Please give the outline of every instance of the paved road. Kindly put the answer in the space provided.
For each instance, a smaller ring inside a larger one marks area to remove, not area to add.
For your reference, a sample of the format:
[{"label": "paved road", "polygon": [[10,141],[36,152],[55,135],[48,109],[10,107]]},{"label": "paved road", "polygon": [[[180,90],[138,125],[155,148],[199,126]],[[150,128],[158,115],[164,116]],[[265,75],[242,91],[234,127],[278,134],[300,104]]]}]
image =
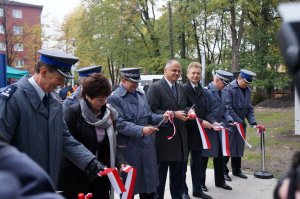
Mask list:
[{"label": "paved road", "polygon": [[[214,186],[214,178],[213,169],[207,169],[206,174],[207,178],[206,181],[206,185],[210,191],[206,192],[215,199],[273,199],[273,191],[277,181],[276,179],[260,179],[256,178],[251,174],[247,175],[249,179],[242,179],[231,175],[232,181],[226,183],[234,189],[232,191],[228,191]],[[192,188],[190,170],[188,167],[187,177],[188,181],[189,193],[191,198],[196,198],[192,196],[192,191],[191,186]],[[167,185],[165,192],[165,199],[171,199],[169,188]],[[140,198],[137,196],[135,196],[135,199]],[[167,181],[166,185],[170,184]]]}]

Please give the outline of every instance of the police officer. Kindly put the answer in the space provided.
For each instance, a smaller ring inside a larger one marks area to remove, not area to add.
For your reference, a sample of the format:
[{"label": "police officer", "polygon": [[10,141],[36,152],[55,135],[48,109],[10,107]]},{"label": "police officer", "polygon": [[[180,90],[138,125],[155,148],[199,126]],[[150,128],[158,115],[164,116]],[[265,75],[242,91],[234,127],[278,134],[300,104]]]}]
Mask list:
[{"label": "police officer", "polygon": [[62,86],[65,78],[73,78],[70,70],[72,65],[76,63],[79,59],[74,56],[57,51],[39,50],[40,58],[35,69],[35,73],[31,78],[23,77],[15,84],[10,85],[3,90],[0,94],[0,133],[6,141],[10,143],[21,151],[24,152],[44,169],[48,173],[55,184],[57,183],[62,152],[75,164],[81,169],[89,173],[91,177],[96,177],[96,173],[105,166],[96,160],[94,155],[81,144],[72,137],[64,121],[61,102],[58,95],[54,91],[58,86]]},{"label": "police officer", "polygon": [[4,198],[19,199],[25,197],[35,199],[51,198],[54,199],[62,199],[63,197],[55,192],[54,186],[51,180],[44,170],[33,161],[25,154],[20,152],[14,147],[3,141],[3,139],[0,135],[0,198]]},{"label": "police officer", "polygon": [[97,73],[101,73],[102,67],[103,66],[87,66],[89,67],[84,67],[76,70],[78,73],[80,86],[72,93],[72,95],[66,98],[63,103],[63,112],[65,112],[69,106],[70,106],[78,102],[80,97],[81,92],[81,88],[82,82],[83,81],[85,77],[89,76],[90,74]]},{"label": "police officer", "polygon": [[168,110],[163,115],[159,114],[154,114],[149,107],[145,93],[142,90],[138,89],[138,83],[140,80],[140,68],[125,68],[120,70],[122,78],[121,82],[122,84],[116,89],[108,99],[107,103],[111,104],[114,108],[118,111],[119,115],[116,120],[116,125],[118,133],[117,144],[121,151],[121,152],[128,164],[133,166],[137,171],[135,187],[133,194],[139,194],[140,198],[145,199],[150,199],[154,198],[154,194],[158,185],[158,174],[156,153],[153,133],[159,130],[158,128],[151,125],[157,125],[164,118],[166,121],[168,117]]},{"label": "police officer", "polygon": [[[245,119],[247,119],[250,125],[257,125],[257,123],[254,114],[254,109],[251,103],[251,90],[249,86],[252,82],[253,78],[257,75],[253,72],[245,69],[241,69],[239,76],[229,84],[228,93],[226,100],[226,110],[225,117],[227,121],[231,124],[235,122],[241,123],[243,125],[245,134],[246,136],[246,126]],[[236,127],[231,128],[234,131],[229,133],[230,150],[232,170],[233,175],[246,179],[247,177],[241,170],[241,157],[243,156],[245,143],[238,131]],[[228,181],[232,181],[228,174],[229,172],[227,165],[230,157],[224,157],[224,178]]]},{"label": "police officer", "polygon": [[207,157],[213,157],[214,171],[215,182],[215,186],[222,188],[226,190],[231,190],[232,188],[225,183],[223,169],[223,163],[222,142],[221,131],[220,126],[226,126],[226,122],[224,117],[227,93],[224,88],[230,83],[230,80],[233,75],[232,73],[222,70],[216,70],[216,71],[213,77],[213,81],[208,85],[207,89],[207,93],[209,105],[209,110],[210,114],[207,115],[207,120],[211,123],[213,128],[212,130],[208,130],[207,134],[211,143],[211,149],[204,149],[202,152],[202,156]]}]

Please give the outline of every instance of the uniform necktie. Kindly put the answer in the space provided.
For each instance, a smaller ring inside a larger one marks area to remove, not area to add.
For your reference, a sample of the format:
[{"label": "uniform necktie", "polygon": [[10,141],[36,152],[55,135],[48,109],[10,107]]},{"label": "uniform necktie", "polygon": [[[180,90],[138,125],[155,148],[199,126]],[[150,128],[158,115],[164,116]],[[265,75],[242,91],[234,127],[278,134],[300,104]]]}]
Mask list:
[{"label": "uniform necktie", "polygon": [[195,93],[198,94],[198,86],[195,86],[194,89]]},{"label": "uniform necktie", "polygon": [[43,104],[46,105],[44,106],[48,108],[48,94],[45,94],[42,101],[43,101]]},{"label": "uniform necktie", "polygon": [[172,91],[175,97],[177,103],[178,99],[176,87],[175,85],[172,85]]}]

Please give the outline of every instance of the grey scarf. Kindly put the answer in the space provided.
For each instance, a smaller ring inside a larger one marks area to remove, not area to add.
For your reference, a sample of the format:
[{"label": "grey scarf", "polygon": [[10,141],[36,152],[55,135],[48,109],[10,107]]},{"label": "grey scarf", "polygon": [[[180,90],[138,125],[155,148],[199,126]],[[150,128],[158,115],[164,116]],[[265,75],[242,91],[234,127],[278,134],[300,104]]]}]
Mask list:
[{"label": "grey scarf", "polygon": [[104,128],[105,129],[112,125],[112,121],[114,121],[118,115],[118,111],[111,106],[112,105],[106,104],[106,108],[107,107],[103,117],[101,119],[96,116],[102,113],[97,114],[97,115],[93,113],[88,105],[84,99],[80,99],[80,104],[82,115],[86,122],[93,126],[98,127]]}]

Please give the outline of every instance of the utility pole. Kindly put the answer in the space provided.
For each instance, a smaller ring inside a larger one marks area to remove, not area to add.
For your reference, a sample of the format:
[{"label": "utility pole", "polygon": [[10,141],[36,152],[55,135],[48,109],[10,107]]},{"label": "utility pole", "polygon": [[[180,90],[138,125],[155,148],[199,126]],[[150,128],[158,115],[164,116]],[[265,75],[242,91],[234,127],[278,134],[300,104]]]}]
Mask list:
[{"label": "utility pole", "polygon": [[169,28],[170,44],[170,59],[174,59],[174,47],[173,32],[172,17],[172,12],[171,3],[172,2],[168,1],[168,5],[169,19]]}]

